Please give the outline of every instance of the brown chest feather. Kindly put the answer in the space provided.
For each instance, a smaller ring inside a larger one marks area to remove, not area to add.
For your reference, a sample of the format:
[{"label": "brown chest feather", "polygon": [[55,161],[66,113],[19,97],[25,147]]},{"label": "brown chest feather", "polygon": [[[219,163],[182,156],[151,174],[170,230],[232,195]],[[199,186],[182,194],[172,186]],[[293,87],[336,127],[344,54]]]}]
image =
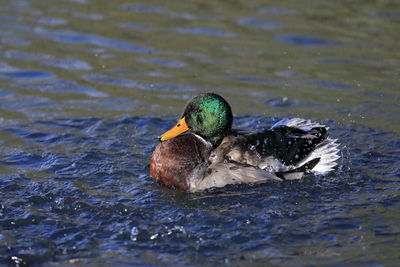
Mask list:
[{"label": "brown chest feather", "polygon": [[194,135],[189,134],[180,136],[161,143],[156,147],[152,155],[150,163],[150,175],[168,187],[174,187],[183,190],[189,190],[189,179],[196,167],[207,165],[207,160],[210,154],[211,150],[207,145]]}]

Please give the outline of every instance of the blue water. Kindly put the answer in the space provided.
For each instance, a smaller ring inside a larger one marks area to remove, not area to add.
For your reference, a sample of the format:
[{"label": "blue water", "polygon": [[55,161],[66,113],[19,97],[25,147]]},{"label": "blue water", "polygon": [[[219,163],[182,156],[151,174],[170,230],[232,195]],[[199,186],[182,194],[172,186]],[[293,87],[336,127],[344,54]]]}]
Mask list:
[{"label": "blue water", "polygon": [[[163,1],[141,2],[94,0],[55,1],[3,0],[0,6],[0,266],[62,266],[66,265],[117,266],[145,265],[322,266],[396,266],[400,259],[400,138],[400,98],[398,83],[400,61],[396,55],[400,38],[398,31],[399,6],[395,0],[372,2],[313,1],[306,3],[288,0],[272,3],[261,1],[189,1]],[[235,117],[234,126],[255,131],[269,127],[280,118],[297,117],[318,121],[330,127],[330,135],[341,143],[341,157],[337,170],[325,176],[308,175],[303,180],[261,185],[238,185],[191,194],[165,188],[149,177],[149,158],[158,141],[157,137],[175,123],[187,101],[196,94],[210,91],[220,93],[231,103]]]},{"label": "blue water", "polygon": [[[340,126],[327,122],[332,129],[332,135],[342,141],[342,156],[339,169],[327,176],[316,177],[311,175],[300,181],[255,186],[249,185],[232,186],[203,193],[190,194],[163,188],[148,176],[148,159],[156,143],[156,135],[170,126],[174,121],[148,117],[125,117],[107,120],[96,118],[40,120],[27,125],[17,124],[1,130],[30,147],[25,151],[15,148],[5,152],[0,163],[3,169],[13,171],[1,177],[1,259],[3,263],[22,262],[32,264],[48,262],[111,263],[193,264],[214,263],[239,264],[248,262],[284,265],[301,265],[318,260],[319,264],[377,264],[387,261],[394,263],[398,254],[380,254],[379,249],[369,248],[373,244],[378,247],[396,243],[400,234],[398,224],[390,218],[397,215],[399,206],[400,170],[396,163],[400,160],[399,141],[391,133],[378,132],[368,127]],[[236,126],[247,127],[249,120],[256,120],[255,128],[261,129],[275,120],[262,117],[239,116]],[[367,247],[370,252],[369,256],[364,254]]]}]

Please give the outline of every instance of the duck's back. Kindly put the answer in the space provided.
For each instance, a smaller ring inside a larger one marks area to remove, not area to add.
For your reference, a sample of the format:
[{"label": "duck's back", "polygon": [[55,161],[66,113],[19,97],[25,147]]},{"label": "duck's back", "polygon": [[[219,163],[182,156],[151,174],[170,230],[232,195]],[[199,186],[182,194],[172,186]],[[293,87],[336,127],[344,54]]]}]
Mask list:
[{"label": "duck's back", "polygon": [[300,119],[292,119],[290,120],[283,120],[275,125],[270,129],[265,130],[261,132],[250,134],[236,134],[226,137],[217,149],[219,155],[229,160],[252,166],[256,166],[270,172],[284,172],[293,170],[303,166],[309,170],[314,170],[318,173],[325,173],[330,171],[336,164],[338,157],[338,145],[335,140],[329,138],[327,129],[324,125]]}]

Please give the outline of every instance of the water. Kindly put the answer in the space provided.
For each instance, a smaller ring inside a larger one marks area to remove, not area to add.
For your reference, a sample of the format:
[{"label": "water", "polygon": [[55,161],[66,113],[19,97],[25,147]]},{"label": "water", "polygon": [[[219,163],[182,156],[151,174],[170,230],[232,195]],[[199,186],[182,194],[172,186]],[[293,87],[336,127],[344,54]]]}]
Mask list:
[{"label": "water", "polygon": [[[399,94],[400,55],[398,51],[400,8],[396,1],[309,1],[305,3],[287,0],[266,3],[262,1],[147,1],[135,2],[123,0],[25,1],[2,1],[0,7],[0,264],[13,266],[82,264],[99,265],[165,264],[174,265],[332,265],[395,265],[399,262],[400,234],[400,185]],[[268,185],[239,185],[203,193],[189,194],[163,188],[149,177],[148,160],[157,142],[156,137],[174,124],[187,100],[198,93],[207,91],[219,92],[232,104],[235,115],[235,126],[258,130],[273,124],[277,119],[296,116],[323,122],[330,127],[331,135],[342,142],[342,158],[336,171],[325,177],[308,176],[302,181]]]}]

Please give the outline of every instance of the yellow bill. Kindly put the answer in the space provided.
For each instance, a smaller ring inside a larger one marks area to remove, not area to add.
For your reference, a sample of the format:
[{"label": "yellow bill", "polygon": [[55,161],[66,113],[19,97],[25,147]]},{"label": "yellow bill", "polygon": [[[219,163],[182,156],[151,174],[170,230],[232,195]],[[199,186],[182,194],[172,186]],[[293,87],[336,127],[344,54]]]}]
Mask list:
[{"label": "yellow bill", "polygon": [[160,137],[160,141],[165,141],[173,138],[181,134],[190,130],[190,129],[187,125],[185,119],[185,117],[182,117],[173,128],[166,132]]}]

